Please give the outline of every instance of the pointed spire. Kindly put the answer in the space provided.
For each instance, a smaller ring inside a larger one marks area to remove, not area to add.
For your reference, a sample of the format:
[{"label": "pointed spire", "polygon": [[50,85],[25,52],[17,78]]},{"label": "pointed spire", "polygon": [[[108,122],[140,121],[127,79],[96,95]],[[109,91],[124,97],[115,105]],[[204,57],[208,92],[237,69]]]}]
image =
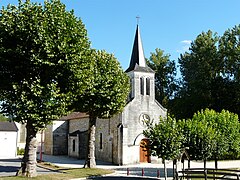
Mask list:
[{"label": "pointed spire", "polygon": [[140,33],[139,26],[137,25],[135,37],[134,44],[133,46],[131,59],[130,64],[127,70],[125,71],[127,72],[131,71],[135,69],[136,65],[142,67],[146,67],[146,63],[143,49],[142,44]]}]

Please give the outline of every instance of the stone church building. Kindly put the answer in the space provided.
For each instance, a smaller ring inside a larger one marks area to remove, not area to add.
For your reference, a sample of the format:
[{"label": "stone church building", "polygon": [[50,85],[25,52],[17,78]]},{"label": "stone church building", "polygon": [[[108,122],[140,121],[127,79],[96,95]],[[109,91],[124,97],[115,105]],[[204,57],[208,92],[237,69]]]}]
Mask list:
[{"label": "stone church building", "polygon": [[[149,154],[144,144],[148,143],[148,140],[143,136],[143,131],[146,127],[144,123],[145,120],[152,120],[158,123],[160,116],[165,117],[167,110],[160,105],[155,99],[155,80],[154,78],[155,74],[153,70],[147,66],[145,59],[140,33],[139,26],[137,25],[130,63],[126,72],[129,76],[131,81],[131,91],[125,107],[123,111],[109,119],[97,119],[96,126],[95,149],[95,155],[96,159],[121,165],[138,163],[143,162],[150,162],[154,159]],[[60,119],[47,128],[45,132],[45,154],[61,155],[59,154],[66,155],[82,159],[85,159],[87,142],[88,118],[88,114],[77,112],[71,114]]]}]

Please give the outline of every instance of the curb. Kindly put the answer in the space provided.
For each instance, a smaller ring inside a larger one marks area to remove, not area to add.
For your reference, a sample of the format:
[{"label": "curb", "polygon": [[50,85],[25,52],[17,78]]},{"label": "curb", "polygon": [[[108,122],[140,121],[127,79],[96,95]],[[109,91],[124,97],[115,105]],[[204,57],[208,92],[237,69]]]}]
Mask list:
[{"label": "curb", "polygon": [[61,172],[60,170],[58,170],[48,167],[41,165],[38,163],[37,162],[36,166],[47,170],[60,173],[64,173],[65,172]]},{"label": "curb", "polygon": [[113,176],[118,174],[114,172],[114,173],[104,175],[96,176],[91,176],[83,178],[74,178],[69,180],[85,180],[91,178],[99,178],[100,177]]}]

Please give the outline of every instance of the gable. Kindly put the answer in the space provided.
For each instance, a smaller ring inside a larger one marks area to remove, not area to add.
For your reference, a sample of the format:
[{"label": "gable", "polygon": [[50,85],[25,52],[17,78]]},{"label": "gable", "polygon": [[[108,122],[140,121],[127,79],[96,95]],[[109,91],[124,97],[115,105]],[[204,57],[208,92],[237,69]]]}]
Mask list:
[{"label": "gable", "polygon": [[7,121],[6,122],[4,121],[5,122],[0,122],[0,131],[10,131],[17,132],[18,130],[18,129],[15,123],[12,121],[11,122]]}]

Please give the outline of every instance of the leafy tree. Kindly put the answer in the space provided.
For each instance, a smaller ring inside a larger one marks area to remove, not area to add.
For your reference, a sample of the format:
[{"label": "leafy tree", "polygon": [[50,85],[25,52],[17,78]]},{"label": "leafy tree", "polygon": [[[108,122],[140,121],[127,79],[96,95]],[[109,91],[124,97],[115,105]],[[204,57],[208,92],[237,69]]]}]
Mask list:
[{"label": "leafy tree", "polygon": [[202,114],[195,114],[193,118],[191,120],[187,120],[185,125],[185,129],[184,130],[186,139],[185,146],[190,148],[188,152],[190,156],[191,159],[198,160],[204,160],[204,168],[206,168],[206,160],[210,159],[212,157],[214,150],[216,146],[216,137],[215,133],[216,133],[214,128],[208,124],[207,120],[201,117]]},{"label": "leafy tree", "polygon": [[206,109],[206,110],[201,112],[202,116],[204,116],[208,122],[208,124],[214,127],[216,131],[217,145],[214,156],[218,159],[225,159],[226,157],[237,158],[238,158],[240,150],[239,143],[240,145],[240,125],[238,117],[238,115],[225,110],[223,110],[219,113],[213,110],[211,110]]},{"label": "leafy tree", "polygon": [[[219,97],[217,104],[221,103],[221,105],[225,105],[226,106],[222,109],[226,109],[239,115],[240,115],[240,90],[239,92],[240,84],[240,25],[236,26],[235,26],[231,29],[226,30],[222,37],[220,38],[219,43],[219,55],[223,61],[224,68],[223,68],[222,72],[226,86],[221,86],[221,88],[224,87],[224,88],[227,92],[225,97]],[[223,99],[227,99],[227,101],[221,102],[221,100],[225,100]]]},{"label": "leafy tree", "polygon": [[177,89],[176,78],[175,80],[176,72],[176,66],[174,61],[170,60],[170,55],[168,54],[164,54],[164,51],[158,48],[154,50],[156,51],[151,53],[150,57],[147,61],[148,66],[155,71],[155,86],[156,90],[155,92],[156,98],[161,104],[169,109],[172,106],[169,106],[169,100],[173,97],[175,92]]},{"label": "leafy tree", "polygon": [[221,37],[209,30],[208,32],[204,32],[197,36],[196,40],[194,40],[189,49],[189,52],[186,52],[180,56],[179,61],[182,78],[181,88],[171,102],[173,113],[177,118],[191,118],[194,113],[203,109],[208,108],[213,109],[219,112],[223,109],[225,109],[240,115],[240,90],[239,92],[240,85],[239,76],[240,68],[239,64],[240,60],[240,25],[239,25],[227,30]]},{"label": "leafy tree", "polygon": [[162,158],[164,164],[165,174],[165,180],[167,176],[166,173],[166,165],[165,160],[172,160],[176,158],[181,153],[182,147],[182,143],[184,142],[184,138],[182,130],[182,122],[168,116],[166,119],[160,119],[159,123],[155,124],[152,123],[154,122],[146,122],[147,128],[147,129],[143,131],[143,134],[150,140],[151,148],[150,146],[151,153],[152,155],[157,156]]},{"label": "leafy tree", "polygon": [[215,165],[217,169],[217,160],[226,158],[227,156],[233,158],[237,158],[239,155],[240,133],[238,117],[237,115],[228,111],[223,110],[219,113],[213,110],[206,109],[206,110],[199,112],[195,113],[192,119],[188,119],[185,124],[184,131],[184,135],[186,139],[184,146],[189,147],[189,153],[192,159],[199,160],[215,159]]},{"label": "leafy tree", "polygon": [[94,62],[91,67],[91,73],[92,71],[91,80],[91,84],[85,92],[76,97],[75,108],[83,112],[87,112],[89,115],[88,145],[87,150],[87,156],[86,160],[85,167],[92,168],[96,167],[95,156],[95,138],[96,118],[108,118],[122,110],[126,103],[127,97],[129,93],[130,84],[128,76],[123,71],[119,63],[115,57],[111,54],[109,54],[104,51],[94,51],[93,49],[91,58]]},{"label": "leafy tree", "polygon": [[[217,77],[220,73],[219,74],[219,69],[221,64],[219,61],[217,50],[217,45],[218,39],[217,35],[210,31],[208,31],[197,36],[196,40],[192,42],[191,46],[188,52],[180,56],[179,60],[181,75],[182,73],[182,87],[176,98],[177,100],[180,99],[175,110],[176,117],[181,118],[190,118],[193,114],[199,110],[204,109],[211,106],[211,83],[213,79]],[[187,111],[183,110],[186,109]]]},{"label": "leafy tree", "polygon": [[7,121],[8,119],[4,116],[1,114],[0,115],[0,121]]},{"label": "leafy tree", "polygon": [[4,115],[11,116],[15,122],[26,123],[27,133],[25,151],[22,166],[22,173],[27,176],[32,177],[37,175],[36,170],[36,133],[43,128],[53,120],[67,113],[68,111],[68,106],[71,102],[75,94],[82,94],[86,89],[90,81],[88,71],[90,64],[89,56],[90,52],[90,44],[88,39],[86,30],[81,20],[75,17],[73,11],[69,12],[65,10],[65,5],[58,0],[45,1],[43,5],[35,3],[31,3],[30,0],[23,2],[20,0],[18,6],[10,5],[3,7],[0,13],[0,77],[1,81],[0,86],[0,99],[2,103],[1,111]]},{"label": "leafy tree", "polygon": [[238,82],[240,81],[240,25],[236,25],[231,29],[226,30],[222,37],[220,38],[219,43],[219,49],[220,55],[224,62],[224,71],[223,69],[224,76],[232,79]]}]

